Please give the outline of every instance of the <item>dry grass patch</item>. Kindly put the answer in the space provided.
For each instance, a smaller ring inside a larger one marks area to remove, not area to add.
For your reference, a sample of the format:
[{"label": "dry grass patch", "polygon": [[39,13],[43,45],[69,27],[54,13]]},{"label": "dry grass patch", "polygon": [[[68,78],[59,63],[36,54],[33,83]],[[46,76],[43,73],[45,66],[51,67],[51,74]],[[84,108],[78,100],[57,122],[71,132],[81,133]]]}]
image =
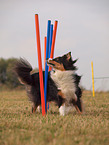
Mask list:
[{"label": "dry grass patch", "polygon": [[83,98],[85,106],[85,114],[83,115],[78,115],[76,111],[73,109],[69,114],[64,117],[60,117],[58,112],[58,108],[53,104],[50,104],[50,109],[47,114],[46,117],[41,117],[43,116],[39,113],[33,114],[31,112],[31,103],[29,102],[27,97],[25,91],[22,91],[17,90],[13,91],[1,91],[0,94],[0,145],[38,145],[36,144],[45,145],[45,144],[52,145],[77,145],[75,144],[84,145],[108,145],[109,143],[109,93],[96,93],[96,98],[92,97],[90,92],[86,93],[85,91],[83,94]]}]

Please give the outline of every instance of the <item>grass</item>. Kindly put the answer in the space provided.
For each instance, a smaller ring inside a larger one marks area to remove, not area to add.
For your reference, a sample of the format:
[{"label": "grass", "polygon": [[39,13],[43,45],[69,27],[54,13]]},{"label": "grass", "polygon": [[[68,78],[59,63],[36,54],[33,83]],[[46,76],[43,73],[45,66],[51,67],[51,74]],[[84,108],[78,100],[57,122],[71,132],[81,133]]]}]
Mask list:
[{"label": "grass", "polygon": [[12,91],[6,90],[0,92],[0,145],[46,145],[44,144],[51,145],[104,145],[108,145],[109,143],[109,93],[107,92],[96,93],[96,97],[92,97],[92,94],[89,92],[84,92],[83,94],[83,98],[85,106],[85,114],[83,115],[78,115],[74,108],[68,115],[64,116],[66,117],[59,116],[58,109],[54,104],[50,104],[50,109],[47,114],[46,117],[41,117],[43,116],[39,113],[33,114],[31,112],[31,104],[28,100],[28,99],[24,90],[16,90]]}]

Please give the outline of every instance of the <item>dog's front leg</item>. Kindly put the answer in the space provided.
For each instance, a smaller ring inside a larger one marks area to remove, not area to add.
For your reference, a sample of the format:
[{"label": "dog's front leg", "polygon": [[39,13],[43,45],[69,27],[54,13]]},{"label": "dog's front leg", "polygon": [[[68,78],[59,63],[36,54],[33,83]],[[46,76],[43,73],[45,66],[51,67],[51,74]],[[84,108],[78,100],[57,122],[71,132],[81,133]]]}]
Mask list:
[{"label": "dog's front leg", "polygon": [[60,106],[59,110],[60,116],[65,116],[65,103],[61,106]]}]

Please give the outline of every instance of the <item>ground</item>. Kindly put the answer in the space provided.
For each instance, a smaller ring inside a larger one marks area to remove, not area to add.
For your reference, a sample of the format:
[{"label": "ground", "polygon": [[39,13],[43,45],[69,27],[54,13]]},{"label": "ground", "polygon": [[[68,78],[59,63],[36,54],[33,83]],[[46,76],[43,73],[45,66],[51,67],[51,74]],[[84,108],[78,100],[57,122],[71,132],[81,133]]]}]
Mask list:
[{"label": "ground", "polygon": [[85,114],[81,115],[78,114],[75,109],[71,110],[68,115],[64,116],[59,116],[58,108],[52,103],[50,104],[50,108],[47,115],[44,117],[39,113],[37,112],[34,114],[31,113],[31,104],[28,100],[25,90],[6,90],[2,90],[0,93],[0,145],[46,145],[44,144],[51,145],[104,145],[108,145],[109,143],[109,92],[102,92],[96,93],[96,97],[92,97],[92,93],[88,91],[84,91],[83,93],[83,97],[85,109]]}]

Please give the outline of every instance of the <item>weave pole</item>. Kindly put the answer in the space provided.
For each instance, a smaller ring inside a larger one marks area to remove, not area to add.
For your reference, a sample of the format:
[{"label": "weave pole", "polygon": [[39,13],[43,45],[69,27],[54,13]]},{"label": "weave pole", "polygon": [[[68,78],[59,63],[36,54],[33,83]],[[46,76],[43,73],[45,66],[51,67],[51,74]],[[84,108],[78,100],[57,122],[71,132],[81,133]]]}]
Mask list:
[{"label": "weave pole", "polygon": [[[45,65],[45,76],[44,87],[44,91],[45,103],[45,107],[47,113],[47,87],[48,73],[48,66],[46,61]],[[52,21],[48,20],[47,33],[47,37],[46,50],[46,60],[49,58],[49,49],[50,35],[50,28],[51,22]]]},{"label": "weave pole", "polygon": [[53,32],[53,24],[51,24],[50,29],[50,35],[49,48],[49,57],[50,59],[51,51],[52,42]]},{"label": "weave pole", "polygon": [[41,100],[42,112],[43,117],[46,113],[45,110],[45,106],[44,93],[44,89],[43,78],[42,67],[41,52],[40,38],[39,27],[39,23],[38,14],[35,14],[35,19],[36,33],[36,37],[37,47],[38,59],[39,71],[40,85]]},{"label": "weave pole", "polygon": [[[52,43],[51,48],[51,53],[50,58],[53,58],[54,54],[54,49],[56,37],[57,27],[58,21],[55,21],[53,33]],[[53,70],[51,69],[53,68],[49,67],[49,71]]]},{"label": "weave pole", "polygon": [[92,74],[92,87],[93,93],[93,97],[95,97],[94,84],[94,75],[93,66],[93,62],[91,62]]},{"label": "weave pole", "polygon": [[[48,58],[50,58],[51,50],[52,41],[53,31],[53,24],[51,24],[50,27],[50,34],[49,47],[49,53]],[[49,111],[49,103],[47,103],[47,108]],[[48,68],[49,68],[49,67],[48,66]]]}]

